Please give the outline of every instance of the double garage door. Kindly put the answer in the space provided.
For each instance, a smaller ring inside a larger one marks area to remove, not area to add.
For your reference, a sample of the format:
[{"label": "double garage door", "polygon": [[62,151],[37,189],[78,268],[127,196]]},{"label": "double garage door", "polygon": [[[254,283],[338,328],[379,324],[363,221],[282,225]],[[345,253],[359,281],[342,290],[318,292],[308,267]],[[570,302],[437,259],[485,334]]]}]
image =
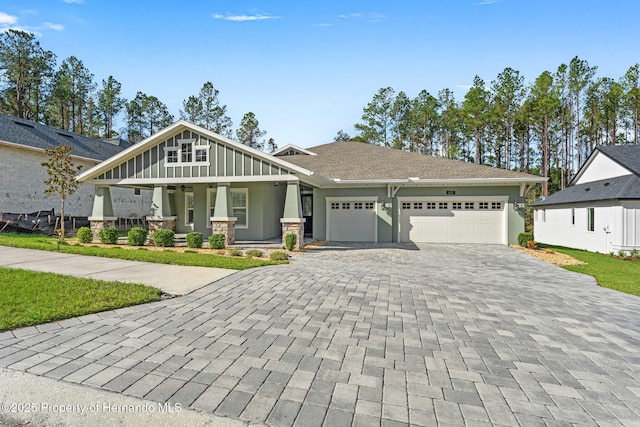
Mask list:
[{"label": "double garage door", "polygon": [[464,200],[460,199],[450,200],[412,200],[403,197],[400,201],[399,236],[401,242],[459,243],[485,243],[506,244],[505,201],[484,199],[480,200]]}]

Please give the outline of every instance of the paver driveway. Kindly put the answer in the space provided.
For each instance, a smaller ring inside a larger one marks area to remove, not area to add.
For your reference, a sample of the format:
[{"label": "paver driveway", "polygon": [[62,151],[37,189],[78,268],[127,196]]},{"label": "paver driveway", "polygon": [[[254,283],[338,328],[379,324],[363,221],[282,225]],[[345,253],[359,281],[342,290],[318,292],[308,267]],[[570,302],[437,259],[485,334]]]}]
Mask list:
[{"label": "paver driveway", "polygon": [[325,248],[295,257],[293,264],[240,272],[184,297],[0,334],[0,366],[160,401],[177,402],[216,414],[274,425],[433,425],[488,424],[511,425],[640,425],[640,298],[597,287],[591,278],[568,272],[503,246],[441,245],[370,247],[362,245],[348,251],[341,247]]}]

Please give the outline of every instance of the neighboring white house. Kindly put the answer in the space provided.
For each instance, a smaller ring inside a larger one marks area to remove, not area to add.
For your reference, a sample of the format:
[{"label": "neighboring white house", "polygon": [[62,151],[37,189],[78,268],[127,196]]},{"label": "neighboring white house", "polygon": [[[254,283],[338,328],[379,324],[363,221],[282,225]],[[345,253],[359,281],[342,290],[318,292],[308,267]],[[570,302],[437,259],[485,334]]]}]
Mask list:
[{"label": "neighboring white house", "polygon": [[533,204],[534,210],[534,237],[538,242],[575,248],[604,253],[640,249],[640,145],[597,146],[576,176],[569,187]]},{"label": "neighboring white house", "polygon": [[[23,213],[54,209],[57,213],[61,203],[55,196],[47,197],[44,193],[46,186],[44,182],[47,178],[46,169],[40,164],[47,159],[44,150],[51,146],[67,145],[71,147],[74,165],[82,165],[82,171],[90,169],[104,160],[125,150],[130,144],[119,139],[107,140],[98,140],[0,113],[0,212]],[[115,215],[119,217],[140,217],[148,214],[151,203],[151,193],[146,190],[137,190],[133,188],[118,188],[111,196],[117,204]],[[67,199],[65,213],[74,216],[89,216],[92,211],[95,188],[92,184],[83,184]]]}]

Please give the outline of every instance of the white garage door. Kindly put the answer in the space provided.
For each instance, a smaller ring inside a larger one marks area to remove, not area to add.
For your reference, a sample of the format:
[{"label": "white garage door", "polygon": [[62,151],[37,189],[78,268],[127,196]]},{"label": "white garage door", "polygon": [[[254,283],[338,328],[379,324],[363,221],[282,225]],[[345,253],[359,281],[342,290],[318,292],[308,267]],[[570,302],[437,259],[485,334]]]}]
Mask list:
[{"label": "white garage door", "polygon": [[404,242],[457,243],[484,243],[505,244],[505,201],[465,200],[456,199],[455,201],[432,201],[418,200],[414,201],[404,200],[400,202],[400,239]]},{"label": "white garage door", "polygon": [[376,204],[374,200],[370,199],[366,200],[334,198],[327,198],[327,240],[334,241],[375,242],[377,233],[376,226],[377,217],[376,212]]}]

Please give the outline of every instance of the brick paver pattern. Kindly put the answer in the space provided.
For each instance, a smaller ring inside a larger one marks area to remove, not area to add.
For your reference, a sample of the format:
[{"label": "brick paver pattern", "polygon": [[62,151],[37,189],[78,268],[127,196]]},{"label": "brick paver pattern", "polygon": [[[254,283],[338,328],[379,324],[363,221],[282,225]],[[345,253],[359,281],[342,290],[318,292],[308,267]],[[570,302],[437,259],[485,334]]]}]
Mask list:
[{"label": "brick paver pattern", "polygon": [[184,297],[0,333],[0,366],[152,400],[175,403],[220,415],[275,426],[472,425],[640,425],[640,298],[598,287],[592,278],[572,273],[502,246],[446,245],[360,245],[351,248],[331,246],[294,257],[292,264],[242,271]]}]

